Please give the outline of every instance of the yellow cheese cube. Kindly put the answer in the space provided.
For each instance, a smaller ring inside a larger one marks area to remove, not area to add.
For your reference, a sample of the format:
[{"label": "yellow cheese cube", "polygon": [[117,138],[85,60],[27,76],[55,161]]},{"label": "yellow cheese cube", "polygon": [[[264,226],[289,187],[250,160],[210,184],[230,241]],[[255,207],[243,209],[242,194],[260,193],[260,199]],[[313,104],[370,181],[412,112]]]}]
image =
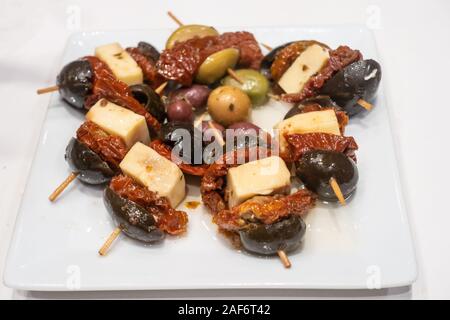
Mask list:
[{"label": "yellow cheese cube", "polygon": [[119,165],[123,173],[131,177],[140,184],[146,187],[151,191],[156,192],[161,196],[166,197],[174,208],[185,198],[186,190],[184,175],[177,165],[159,154],[151,148],[141,143],[136,143],[130,150]]},{"label": "yellow cheese cube", "polygon": [[289,192],[290,188],[290,173],[284,161],[279,156],[274,156],[254,161],[229,169],[227,176],[227,188],[226,192],[229,208],[232,208],[255,196],[260,195],[285,194]]},{"label": "yellow cheese cube", "polygon": [[284,153],[286,151],[287,143],[284,137],[285,134],[300,133],[298,134],[307,133],[312,133],[316,132],[321,133],[326,133],[340,135],[339,124],[334,110],[330,109],[328,110],[318,111],[302,113],[282,121],[274,127],[277,131],[280,148],[280,153]]},{"label": "yellow cheese cube", "polygon": [[145,117],[137,114],[127,109],[110,102],[105,99],[101,99],[92,107],[86,115],[86,119],[95,123],[105,131],[111,135],[117,136],[123,139],[123,140],[129,149],[137,142],[142,142],[146,144],[150,143],[150,137]]},{"label": "yellow cheese cube", "polygon": [[306,83],[310,78],[312,76],[321,70],[329,60],[329,54],[327,49],[317,44],[313,44],[305,49],[297,58],[281,77],[278,83],[281,88],[287,93],[297,93],[301,91]]},{"label": "yellow cheese cube", "polygon": [[136,62],[127,51],[126,51],[117,43],[112,43],[95,48],[95,55],[101,60],[107,64],[117,78],[130,86],[135,84],[139,84],[143,83],[143,73],[141,69]]}]

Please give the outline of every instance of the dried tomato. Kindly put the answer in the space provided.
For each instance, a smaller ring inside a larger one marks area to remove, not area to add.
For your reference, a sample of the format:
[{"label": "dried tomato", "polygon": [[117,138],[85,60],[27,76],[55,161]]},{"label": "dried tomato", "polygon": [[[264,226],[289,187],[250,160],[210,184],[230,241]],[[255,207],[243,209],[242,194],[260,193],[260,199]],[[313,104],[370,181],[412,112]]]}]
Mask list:
[{"label": "dried tomato", "polygon": [[180,234],[186,231],[186,226],[189,218],[185,212],[176,210],[172,208],[167,198],[158,196],[157,193],[153,192],[146,188],[136,183],[131,177],[120,175],[113,178],[109,187],[119,195],[138,204],[147,210],[156,220],[158,228],[170,234],[175,235]]},{"label": "dried tomato", "polygon": [[304,152],[312,150],[324,150],[340,152],[345,154],[356,161],[354,151],[358,149],[356,142],[353,137],[347,137],[338,135],[323,133],[306,133],[304,134],[286,134],[285,138],[289,146],[288,149],[288,154],[281,155],[286,162],[293,162],[299,160]]},{"label": "dried tomato", "polygon": [[261,223],[266,224],[272,224],[285,217],[292,215],[304,215],[308,210],[314,206],[317,197],[313,193],[306,189],[302,189],[290,195],[284,196],[280,195],[270,196],[259,196],[245,202],[229,210],[222,210],[213,217],[213,221],[222,229],[230,231],[238,231],[244,229],[247,223],[246,217],[251,217]]},{"label": "dried tomato", "polygon": [[90,121],[85,121],[79,128],[76,133],[77,139],[99,155],[103,160],[112,165],[115,169],[119,169],[119,164],[125,156],[127,152],[127,148],[125,142],[119,137],[110,135],[105,132],[96,124]]}]

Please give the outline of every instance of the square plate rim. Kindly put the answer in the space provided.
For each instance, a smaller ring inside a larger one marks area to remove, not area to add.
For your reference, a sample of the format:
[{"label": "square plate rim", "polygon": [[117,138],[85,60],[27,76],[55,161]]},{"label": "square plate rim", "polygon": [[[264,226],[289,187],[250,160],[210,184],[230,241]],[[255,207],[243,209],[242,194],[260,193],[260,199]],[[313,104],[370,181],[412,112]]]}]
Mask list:
[{"label": "square plate rim", "polygon": [[[119,286],[103,287],[85,285],[77,292],[92,291],[120,291],[135,290],[139,291],[150,290],[199,290],[210,289],[214,290],[243,289],[272,289],[335,290],[367,290],[367,287],[336,282],[328,285],[310,283],[306,286],[296,284],[268,284],[222,283],[218,282],[211,286],[186,282],[184,285],[166,285],[149,287],[145,285],[139,286]],[[398,198],[402,216],[406,223],[408,237],[412,247],[412,262],[410,272],[397,281],[385,282],[380,289],[402,287],[410,285],[416,281],[419,272],[418,267],[416,249],[408,210],[405,201],[403,184],[404,180],[399,168],[398,141],[394,133],[396,128],[393,122],[392,111],[389,106],[389,97],[383,80],[379,88],[383,93],[382,102],[387,111],[390,132],[389,136],[394,147],[395,169],[395,176],[400,194]],[[20,290],[65,292],[71,290],[64,287],[35,283],[31,285],[22,282],[11,275],[11,259],[12,251],[18,241],[17,230],[20,226],[20,222],[23,217],[23,210],[24,196],[29,184],[31,174],[34,168],[39,146],[38,142],[34,148],[31,165],[28,171],[24,191],[20,201],[4,266],[3,281],[7,287]],[[216,26],[217,29],[241,29],[245,30],[268,29],[287,30],[315,29],[319,30],[342,29],[356,29],[369,35],[375,47],[375,58],[381,59],[373,31],[364,25],[357,24],[328,25],[266,26]],[[71,44],[78,38],[114,33],[122,33],[141,32],[149,30],[153,32],[174,29],[169,27],[152,28],[113,29],[95,30],[84,30],[75,32],[69,35],[57,65],[62,65],[62,61],[67,54]],[[52,93],[47,104],[40,126],[38,141],[41,140],[48,114],[49,108],[52,104]]]}]

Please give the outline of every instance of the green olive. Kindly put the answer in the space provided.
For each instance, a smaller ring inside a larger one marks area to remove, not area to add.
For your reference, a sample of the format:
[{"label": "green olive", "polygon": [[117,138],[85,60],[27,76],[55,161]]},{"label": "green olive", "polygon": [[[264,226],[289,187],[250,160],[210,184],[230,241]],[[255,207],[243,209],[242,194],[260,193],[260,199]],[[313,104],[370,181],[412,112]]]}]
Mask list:
[{"label": "green olive", "polygon": [[208,99],[207,106],[208,111],[213,120],[226,127],[235,123],[245,121],[248,119],[251,108],[251,101],[247,94],[235,87],[229,86],[221,86],[212,91]]},{"label": "green olive", "polygon": [[237,63],[239,59],[239,50],[232,48],[228,48],[210,55],[206,59],[200,66],[197,73],[196,77],[196,81],[203,84],[211,84],[220,79],[227,73],[227,68],[234,68]]},{"label": "green olive", "polygon": [[231,86],[236,87],[242,90],[247,93],[251,100],[253,105],[256,106],[264,104],[267,100],[267,94],[269,90],[269,81],[259,72],[255,70],[251,69],[242,69],[240,70],[235,70],[236,75],[242,82],[242,84],[240,83],[232,77],[228,76],[222,80],[222,84]]},{"label": "green olive", "polygon": [[166,43],[166,49],[172,48],[176,42],[182,42],[191,39],[195,37],[199,37],[200,38],[208,36],[215,36],[219,35],[216,29],[210,26],[200,25],[183,25],[177,29],[171,34]]}]

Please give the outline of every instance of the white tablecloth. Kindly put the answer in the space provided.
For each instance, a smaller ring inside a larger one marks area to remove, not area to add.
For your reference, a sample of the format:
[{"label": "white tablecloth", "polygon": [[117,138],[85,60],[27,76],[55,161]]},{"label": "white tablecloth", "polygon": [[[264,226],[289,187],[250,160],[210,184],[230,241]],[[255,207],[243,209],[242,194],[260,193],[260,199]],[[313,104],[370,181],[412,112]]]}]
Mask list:
[{"label": "white tablecloth", "polygon": [[419,268],[419,279],[410,287],[379,291],[229,290],[176,291],[79,293],[47,293],[14,291],[0,284],[0,298],[149,298],[256,297],[343,298],[350,297],[383,298],[450,298],[450,224],[449,193],[450,103],[447,99],[450,81],[450,1],[310,1],[291,0],[265,1],[260,0],[194,1],[139,1],[129,0],[121,3],[113,1],[50,1],[0,0],[0,95],[2,102],[0,132],[0,276],[2,272],[17,212],[26,181],[48,100],[48,95],[36,96],[35,89],[53,83],[67,37],[73,32],[81,30],[108,30],[174,27],[174,23],[166,15],[166,10],[172,10],[186,23],[200,23],[218,26],[272,26],[358,24],[365,24],[374,30],[381,57],[389,105],[393,110],[395,134],[399,143],[400,164],[405,196],[414,235]]}]

